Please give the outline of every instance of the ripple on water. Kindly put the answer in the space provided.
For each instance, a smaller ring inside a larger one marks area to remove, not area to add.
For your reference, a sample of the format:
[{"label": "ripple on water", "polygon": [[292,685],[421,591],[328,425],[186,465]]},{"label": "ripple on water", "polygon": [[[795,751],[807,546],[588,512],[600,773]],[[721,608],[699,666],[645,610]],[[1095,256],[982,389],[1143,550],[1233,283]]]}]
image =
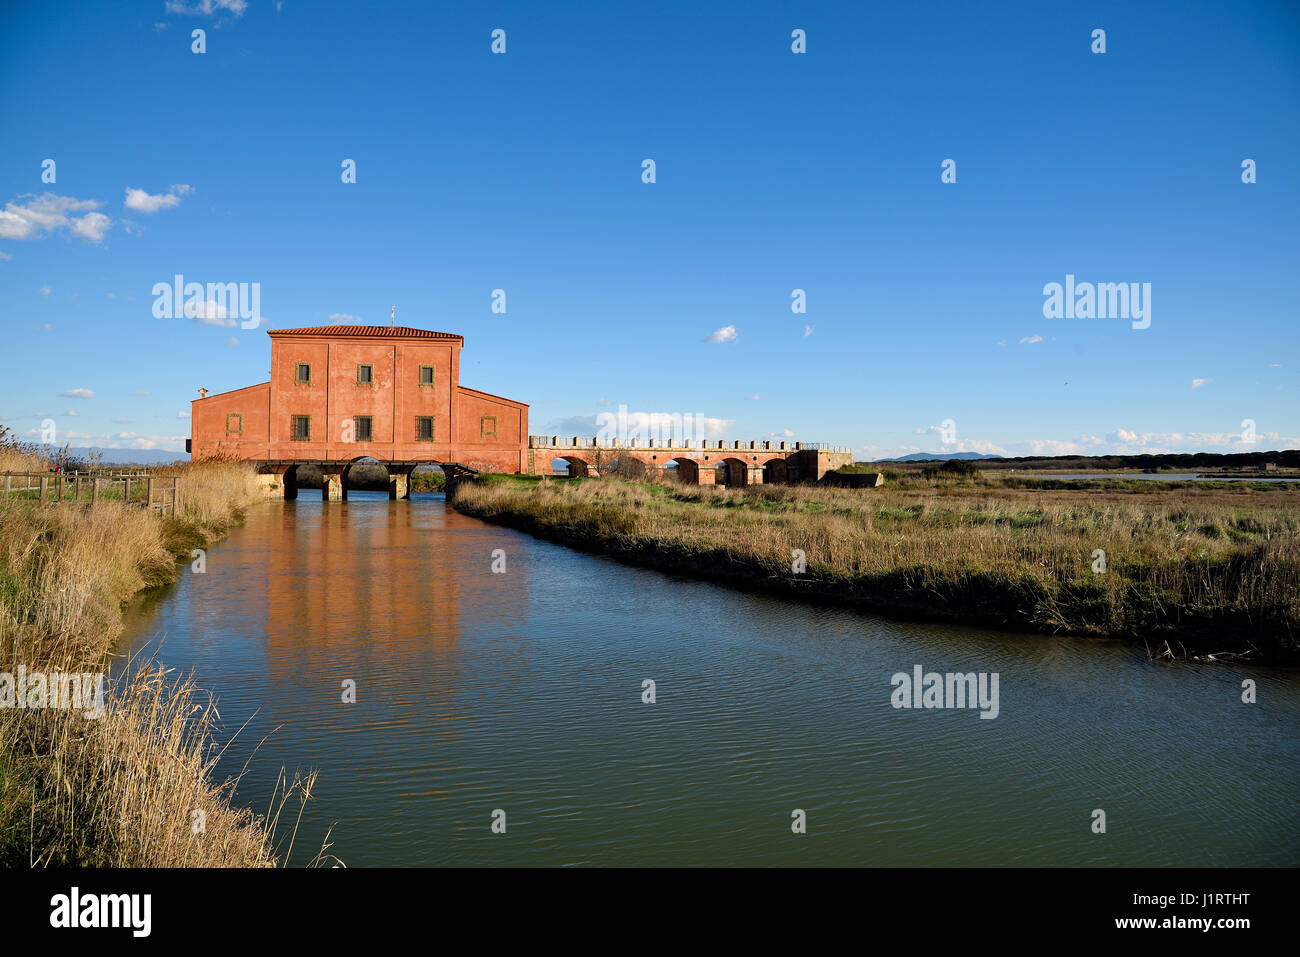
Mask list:
[{"label": "ripple on water", "polygon": [[[242,800],[264,809],[280,768],[319,767],[322,778],[298,834],[333,832],[334,851],[350,865],[483,864],[1295,865],[1300,862],[1300,830],[1291,811],[1300,783],[1294,743],[1300,726],[1300,680],[1296,672],[1193,665],[1153,666],[1132,649],[1108,643],[880,619],[846,610],[800,605],[627,567],[478,522],[445,509],[440,496],[415,496],[409,503],[356,494],[342,507],[309,500],[250,511],[246,524],[209,550],[206,575],[190,575],[134,617],[127,644],[136,651],[166,639],[160,656],[216,693],[227,730],[247,723],[221,765],[236,774],[264,736],[238,791]],[[998,672],[1000,715],[983,721],[976,711],[897,711],[890,706],[891,676],[919,664],[927,671]],[[1259,705],[1240,704],[1244,676],[1259,681]],[[794,808],[807,811],[808,835],[789,832]],[[490,573],[492,549],[507,550],[507,574]],[[1092,809],[1106,809],[1108,833],[1090,833]],[[506,810],[507,837],[490,833],[491,813]],[[641,704],[644,679],[656,681],[657,704]],[[346,680],[356,682],[356,704],[341,702]]]}]

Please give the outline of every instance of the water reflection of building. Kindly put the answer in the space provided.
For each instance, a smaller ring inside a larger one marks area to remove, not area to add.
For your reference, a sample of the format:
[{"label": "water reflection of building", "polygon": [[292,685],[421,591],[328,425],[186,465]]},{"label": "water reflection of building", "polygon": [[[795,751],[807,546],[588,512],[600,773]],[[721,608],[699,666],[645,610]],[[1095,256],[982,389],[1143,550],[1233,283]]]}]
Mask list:
[{"label": "water reflection of building", "polygon": [[[414,714],[434,720],[467,714],[462,675],[490,633],[462,633],[461,610],[470,608],[477,626],[498,621],[502,633],[521,633],[529,611],[528,563],[506,557],[506,575],[492,574],[492,548],[514,536],[453,512],[436,499],[389,500],[381,492],[372,499],[356,493],[347,504],[322,507],[313,500],[285,504],[270,554],[276,559],[266,572],[265,624],[270,686],[281,688],[290,699],[306,691],[338,700],[343,679],[356,680],[358,701],[367,697],[367,713],[380,722],[408,723]],[[331,708],[306,705],[328,722]],[[412,695],[422,699],[416,708],[411,705]]]}]

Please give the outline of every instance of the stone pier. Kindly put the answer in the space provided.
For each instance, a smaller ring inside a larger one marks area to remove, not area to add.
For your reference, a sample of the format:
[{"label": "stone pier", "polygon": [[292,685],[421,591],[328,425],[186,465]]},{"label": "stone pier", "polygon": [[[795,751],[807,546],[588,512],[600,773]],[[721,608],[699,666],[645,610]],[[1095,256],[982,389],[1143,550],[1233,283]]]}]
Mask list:
[{"label": "stone pier", "polygon": [[347,501],[347,489],[343,470],[333,471],[322,469],[322,501]]},{"label": "stone pier", "polygon": [[389,465],[389,498],[396,500],[409,498],[410,475],[415,467],[402,467]]}]

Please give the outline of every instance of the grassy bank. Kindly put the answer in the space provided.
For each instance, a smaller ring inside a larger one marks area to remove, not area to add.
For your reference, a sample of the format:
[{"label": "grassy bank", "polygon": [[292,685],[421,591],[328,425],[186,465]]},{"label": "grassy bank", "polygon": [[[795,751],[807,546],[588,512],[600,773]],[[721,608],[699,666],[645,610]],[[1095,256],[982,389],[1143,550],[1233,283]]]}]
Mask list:
[{"label": "grassy bank", "polygon": [[[1030,630],[1127,637],[1176,654],[1246,655],[1256,661],[1296,661],[1300,606],[1300,495],[1292,487],[1228,488],[1136,482],[1117,487],[1061,488],[1059,483],[992,482],[980,478],[955,481],[912,481],[908,487],[854,490],[763,485],[741,490],[597,480],[492,481],[464,483],[453,505],[466,514],[635,563],[750,587],[904,614]],[[795,549],[806,555],[806,572],[792,571]],[[1097,549],[1105,552],[1105,572],[1093,572]]]},{"label": "grassy bank", "polygon": [[[277,860],[273,839],[277,810],[262,818],[230,805],[233,781],[215,781],[212,771],[218,754],[211,742],[215,714],[209,700],[189,681],[148,662],[136,663],[108,687],[103,717],[87,718],[81,709],[0,707],[0,865],[14,866],[269,866]],[[181,475],[178,514],[165,518],[124,502],[55,506],[15,500],[0,507],[0,672],[103,672],[109,650],[122,631],[121,605],[139,590],[173,581],[191,549],[209,544],[242,518],[243,509],[262,498],[249,467],[230,463],[186,465],[167,470]],[[304,800],[312,783],[310,778],[288,783],[279,797]],[[40,467],[30,452],[18,468]]]}]

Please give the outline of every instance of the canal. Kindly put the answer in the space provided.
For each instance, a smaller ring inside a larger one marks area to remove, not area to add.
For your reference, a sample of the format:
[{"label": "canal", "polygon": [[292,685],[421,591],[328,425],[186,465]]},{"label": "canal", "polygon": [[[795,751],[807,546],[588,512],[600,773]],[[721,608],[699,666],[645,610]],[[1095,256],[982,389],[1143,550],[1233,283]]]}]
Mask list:
[{"label": "canal", "polygon": [[[244,773],[236,799],[264,813],[280,769],[319,768],[321,780],[300,826],[293,864],[311,856],[332,825],[333,852],[348,865],[1300,865],[1300,825],[1293,809],[1300,790],[1300,672],[1235,665],[1148,663],[1142,649],[1113,643],[882,619],[859,612],[792,603],[617,564],[461,516],[434,493],[391,502],[384,494],[353,492],[346,503],[322,503],[314,496],[253,508],[244,524],[206,552],[206,569],[132,605],[120,652],[156,654],[167,666],[190,672],[216,697],[226,738],[239,731],[219,766],[226,775]],[[892,676],[919,665],[926,671],[999,674],[999,715],[988,721],[971,709],[894,709]],[[1242,703],[1244,679],[1257,682],[1257,703]],[[791,833],[795,808],[805,812],[807,834]],[[1096,809],[1105,811],[1106,833],[1092,832]],[[504,811],[505,833],[493,833],[494,811]],[[655,703],[642,702],[646,680],[654,681]],[[347,682],[355,682],[355,703],[344,703]]]}]

